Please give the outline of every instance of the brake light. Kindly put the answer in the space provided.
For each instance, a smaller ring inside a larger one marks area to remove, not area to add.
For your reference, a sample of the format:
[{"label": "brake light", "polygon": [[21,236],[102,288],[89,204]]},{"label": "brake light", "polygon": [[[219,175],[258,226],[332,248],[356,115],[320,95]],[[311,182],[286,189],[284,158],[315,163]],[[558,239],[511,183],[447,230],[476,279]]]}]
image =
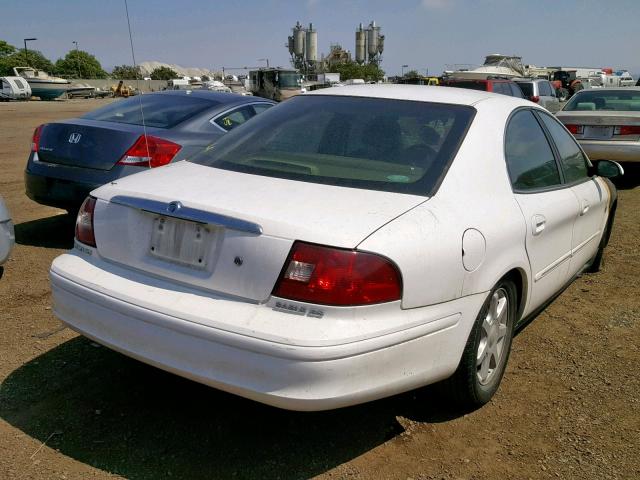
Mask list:
[{"label": "brake light", "polygon": [[540,99],[540,97],[538,96],[531,96],[530,95],[529,100],[535,103],[538,103]]},{"label": "brake light", "polygon": [[31,151],[32,152],[37,152],[39,149],[39,145],[43,127],[44,127],[44,124],[42,124],[35,128],[32,138]]},{"label": "brake light", "polygon": [[94,211],[96,202],[96,198],[89,196],[84,201],[79,211],[76,222],[75,233],[75,237],[77,241],[90,246],[96,247],[93,224]]},{"label": "brake light", "polygon": [[158,167],[170,163],[182,146],[161,138],[142,134],[117,163],[121,165],[135,166]]},{"label": "brake light", "polygon": [[640,135],[640,126],[630,126],[626,125],[624,126],[618,126],[614,127],[614,135]]},{"label": "brake light", "polygon": [[571,133],[575,135],[578,134],[582,134],[583,132],[583,125],[567,124],[565,126],[569,131]]},{"label": "brake light", "polygon": [[284,270],[273,291],[273,296],[319,304],[345,306],[365,305],[400,300],[402,287],[401,276],[395,265],[387,259],[375,254],[331,247],[321,246],[299,242],[295,242],[289,255]]}]

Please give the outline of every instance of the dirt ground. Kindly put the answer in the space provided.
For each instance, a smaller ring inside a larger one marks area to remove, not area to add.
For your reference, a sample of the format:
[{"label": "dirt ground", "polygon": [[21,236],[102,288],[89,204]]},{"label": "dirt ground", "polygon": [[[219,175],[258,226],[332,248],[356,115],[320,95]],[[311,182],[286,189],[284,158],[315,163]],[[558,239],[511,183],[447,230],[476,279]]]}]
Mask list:
[{"label": "dirt ground", "polygon": [[619,208],[603,272],[581,277],[515,338],[507,372],[496,398],[482,409],[465,415],[437,402],[430,388],[355,407],[324,413],[294,413],[263,406],[159,371],[103,348],[63,328],[51,313],[48,268],[53,258],[72,245],[73,221],[62,211],[37,205],[25,197],[22,176],[34,127],[43,122],[71,117],[104,104],[105,99],[0,104],[0,190],[15,218],[17,244],[0,285],[0,479],[71,479],[104,478],[156,479],[297,478],[482,479],[640,479],[640,284],[639,226],[640,190],[632,180],[619,193]]}]

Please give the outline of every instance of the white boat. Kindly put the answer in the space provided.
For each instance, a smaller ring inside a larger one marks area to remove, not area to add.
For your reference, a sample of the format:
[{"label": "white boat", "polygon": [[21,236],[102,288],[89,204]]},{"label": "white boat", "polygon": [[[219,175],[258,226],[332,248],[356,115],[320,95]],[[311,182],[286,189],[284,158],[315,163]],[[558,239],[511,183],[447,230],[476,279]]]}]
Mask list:
[{"label": "white boat", "polygon": [[499,54],[491,54],[486,57],[483,66],[470,69],[457,69],[451,72],[449,76],[454,78],[469,79],[486,79],[489,77],[504,77],[506,78],[521,77],[525,75],[525,69],[522,63],[521,57],[515,56],[510,56]]},{"label": "white boat", "polygon": [[40,71],[30,67],[14,67],[13,70],[16,76],[24,78],[29,84],[31,88],[33,96],[37,96],[42,100],[52,100],[60,96],[68,90],[70,83],[68,80],[59,77],[51,76],[45,72]]}]

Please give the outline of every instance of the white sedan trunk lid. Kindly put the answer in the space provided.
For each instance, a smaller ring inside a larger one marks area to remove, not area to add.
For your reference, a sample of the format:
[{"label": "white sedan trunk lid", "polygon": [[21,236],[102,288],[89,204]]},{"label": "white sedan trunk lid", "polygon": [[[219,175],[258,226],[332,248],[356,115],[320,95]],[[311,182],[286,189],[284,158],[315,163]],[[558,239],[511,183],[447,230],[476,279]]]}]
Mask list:
[{"label": "white sedan trunk lid", "polygon": [[[296,240],[353,249],[371,233],[408,210],[425,201],[426,197],[301,182],[234,172],[183,162],[169,166],[123,178],[102,187],[92,193],[99,199],[95,213],[95,232],[98,251],[103,258],[179,282],[217,292],[260,302],[267,300],[283,267],[292,244]],[[168,206],[172,202],[180,202],[186,211],[199,212],[203,218],[231,219],[224,227],[213,221],[204,226],[173,220],[165,210],[152,212],[130,206],[132,199],[143,204]],[[234,227],[234,221],[260,227],[261,233]],[[179,257],[177,261],[170,261],[171,256]]]}]

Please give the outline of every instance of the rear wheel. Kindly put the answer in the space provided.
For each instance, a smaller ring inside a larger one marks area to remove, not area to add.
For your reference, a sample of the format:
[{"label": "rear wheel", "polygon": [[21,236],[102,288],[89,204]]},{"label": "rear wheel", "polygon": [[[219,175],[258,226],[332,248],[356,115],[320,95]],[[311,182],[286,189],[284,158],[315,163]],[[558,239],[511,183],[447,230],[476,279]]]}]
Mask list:
[{"label": "rear wheel", "polygon": [[592,261],[586,270],[586,272],[590,273],[594,273],[599,272],[604,265],[604,250],[608,242],[611,232],[613,222],[615,214],[615,208],[609,215],[606,226],[596,253]]},{"label": "rear wheel", "polygon": [[501,382],[510,352],[516,315],[517,293],[516,287],[513,281],[507,278],[500,281],[492,290],[477,317],[468,339],[458,368],[454,374],[442,383],[446,396],[465,409],[472,409],[477,408],[489,402],[497,390]]}]

